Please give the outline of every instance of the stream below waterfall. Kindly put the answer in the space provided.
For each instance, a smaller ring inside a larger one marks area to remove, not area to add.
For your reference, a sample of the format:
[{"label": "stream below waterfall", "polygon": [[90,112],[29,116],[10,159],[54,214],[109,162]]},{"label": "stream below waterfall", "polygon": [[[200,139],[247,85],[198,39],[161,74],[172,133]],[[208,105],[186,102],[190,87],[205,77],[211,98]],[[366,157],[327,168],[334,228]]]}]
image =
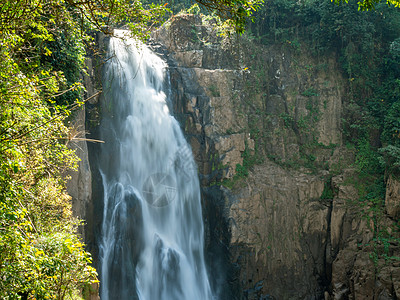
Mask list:
[{"label": "stream below waterfall", "polygon": [[109,59],[104,67],[103,84],[102,117],[100,128],[101,139],[105,141],[101,148],[99,168],[101,173],[104,191],[104,205],[100,251],[101,267],[99,271],[101,286],[101,300],[115,299],[168,300],[202,300],[213,299],[204,259],[204,233],[200,195],[200,188],[195,164],[190,147],[185,139],[178,123],[169,113],[165,83],[167,64],[144,45],[127,37],[127,31],[118,30],[115,37],[110,39],[108,54]]}]

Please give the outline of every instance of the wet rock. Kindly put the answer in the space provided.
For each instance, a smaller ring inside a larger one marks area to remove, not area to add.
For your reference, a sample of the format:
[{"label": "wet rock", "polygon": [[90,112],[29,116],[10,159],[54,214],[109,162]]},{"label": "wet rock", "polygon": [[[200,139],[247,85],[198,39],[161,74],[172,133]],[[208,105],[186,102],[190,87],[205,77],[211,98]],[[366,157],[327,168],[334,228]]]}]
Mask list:
[{"label": "wet rock", "polygon": [[[154,283],[155,287],[159,285],[162,286],[154,289],[154,293],[159,292],[160,294],[153,294],[151,299],[165,299],[165,295],[171,296],[175,299],[180,299],[182,296],[182,288],[184,288],[177,283],[180,282],[180,257],[178,252],[171,248],[166,247],[164,243],[160,237],[156,235],[155,240],[155,253],[153,265]],[[161,294],[162,291],[167,295]]]}]

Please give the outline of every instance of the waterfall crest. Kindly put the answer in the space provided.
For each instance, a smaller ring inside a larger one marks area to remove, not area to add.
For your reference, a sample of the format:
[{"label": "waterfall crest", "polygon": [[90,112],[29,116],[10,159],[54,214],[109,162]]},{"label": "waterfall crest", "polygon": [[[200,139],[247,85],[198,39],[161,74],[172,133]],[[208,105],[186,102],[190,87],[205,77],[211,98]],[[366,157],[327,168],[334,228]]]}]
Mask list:
[{"label": "waterfall crest", "polygon": [[[164,87],[166,64],[145,46],[129,38],[111,38],[109,48],[110,58],[106,64],[103,79],[102,121],[100,126],[101,137],[105,142],[100,153],[100,171],[102,176],[104,191],[104,205],[100,254],[101,264],[100,275],[102,300],[115,299],[166,300],[204,300],[213,299],[204,261],[204,234],[200,198],[200,191],[196,168],[191,151],[176,120],[169,114]],[[127,33],[121,30],[115,33],[121,37]]]}]

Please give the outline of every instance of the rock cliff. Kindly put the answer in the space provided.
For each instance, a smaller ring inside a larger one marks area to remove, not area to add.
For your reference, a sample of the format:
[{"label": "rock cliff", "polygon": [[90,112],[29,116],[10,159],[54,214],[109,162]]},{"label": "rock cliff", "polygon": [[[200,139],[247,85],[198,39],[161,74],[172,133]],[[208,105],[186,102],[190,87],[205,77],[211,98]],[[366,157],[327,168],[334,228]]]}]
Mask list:
[{"label": "rock cliff", "polygon": [[[174,17],[161,29],[153,33],[152,46],[169,64],[171,104],[191,146],[198,165],[202,188],[208,263],[213,288],[221,299],[400,299],[400,262],[375,256],[376,248],[389,249],[389,256],[400,256],[400,250],[393,245],[373,244],[372,219],[369,208],[361,207],[358,201],[357,177],[354,168],[355,152],[344,145],[342,123],[350,104],[347,98],[347,84],[340,71],[334,53],[329,57],[318,57],[297,44],[258,45],[248,37],[220,37],[214,21],[194,15],[180,15]],[[86,219],[85,240],[96,261],[100,221],[102,187],[97,168],[92,168],[92,183],[87,162],[85,145],[77,145],[82,157],[80,173],[73,174],[70,190],[73,197],[75,214]],[[386,188],[385,215],[381,216],[383,223],[392,223],[400,216],[400,181],[390,175]],[[99,117],[97,99],[93,98],[86,107],[86,127],[89,131],[88,138],[95,138]],[[90,163],[96,165],[98,146],[89,142]],[[88,97],[96,92],[91,80],[87,79]],[[78,118],[78,128],[85,120],[81,113]]]},{"label": "rock cliff", "polygon": [[77,171],[72,171],[68,174],[71,178],[67,182],[67,192],[71,195],[73,215],[83,221],[81,226],[78,227],[78,232],[87,246],[87,250],[91,252],[96,265],[97,261],[96,235],[98,234],[98,224],[94,224],[99,221],[95,216],[97,213],[96,208],[102,200],[99,196],[101,192],[100,184],[96,185],[98,181],[98,171],[96,167],[96,156],[98,151],[99,141],[97,131],[99,120],[99,109],[98,105],[101,92],[101,69],[105,46],[104,40],[105,36],[100,34],[95,38],[98,45],[98,53],[90,53],[85,62],[86,68],[86,72],[82,73],[82,79],[85,90],[83,94],[84,105],[73,113],[70,121],[71,133],[74,137],[69,144],[69,147],[74,150],[79,159]]},{"label": "rock cliff", "polygon": [[[163,54],[169,63],[173,105],[176,118],[180,121],[191,144],[198,166],[203,189],[204,213],[207,231],[208,258],[213,287],[222,299],[396,299],[400,297],[400,263],[380,258],[372,259],[370,220],[366,216],[363,209],[357,205],[358,194],[353,166],[355,151],[344,146],[341,125],[347,110],[346,83],[340,72],[334,55],[327,57],[314,56],[302,47],[289,43],[266,46],[257,45],[248,38],[235,36],[229,38],[219,36],[212,20],[207,21],[196,15],[181,15],[173,18],[162,28],[153,34],[154,49]],[[400,183],[393,178],[388,179],[386,200],[387,222],[399,214],[399,193]],[[392,249],[391,255],[398,255],[399,249]]]}]

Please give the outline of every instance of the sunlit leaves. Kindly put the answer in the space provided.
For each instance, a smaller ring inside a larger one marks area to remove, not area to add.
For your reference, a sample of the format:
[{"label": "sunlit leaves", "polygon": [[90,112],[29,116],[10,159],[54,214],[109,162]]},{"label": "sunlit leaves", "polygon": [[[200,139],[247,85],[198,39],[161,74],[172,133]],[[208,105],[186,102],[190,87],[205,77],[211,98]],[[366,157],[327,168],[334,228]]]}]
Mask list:
[{"label": "sunlit leaves", "polygon": [[[84,54],[83,37],[76,22],[65,4],[62,0],[44,1],[3,1],[0,5],[1,12],[0,17],[0,279],[0,299],[19,299],[21,295],[26,295],[30,299],[63,299],[96,277],[94,269],[90,267],[90,257],[75,234],[76,223],[71,216],[71,201],[65,190],[63,178],[67,169],[76,167],[77,157],[67,146],[69,131],[65,125],[71,103],[66,103],[61,97],[69,92],[79,92],[81,87],[79,80],[79,72],[83,67]],[[57,65],[53,62],[58,60],[65,63]],[[69,37],[63,40],[62,35]]]},{"label": "sunlit leaves", "polygon": [[[359,10],[364,11],[372,10],[375,9],[375,6],[380,3],[385,3],[389,6],[400,7],[400,1],[398,0],[361,0],[357,2],[359,9]],[[343,3],[341,2],[347,3],[350,1],[346,0],[332,0],[332,2],[334,2],[337,4]]]},{"label": "sunlit leaves", "polygon": [[0,283],[0,295],[2,299],[19,299],[18,295],[25,294],[30,298],[43,299],[63,299],[68,295],[73,293],[74,287],[79,289],[83,288],[84,284],[91,282],[95,278],[96,274],[95,270],[90,266],[91,260],[90,256],[84,251],[83,245],[76,237],[69,234],[61,233],[48,234],[39,236],[35,233],[29,232],[28,221],[27,224],[19,223],[20,230],[16,232],[9,232],[0,236],[0,244],[3,250],[0,254],[1,256],[1,270],[2,280]]},{"label": "sunlit leaves", "polygon": [[252,14],[261,7],[264,2],[263,0],[233,0],[229,1],[223,0],[197,0],[197,2],[201,4],[211,11],[215,11],[216,14],[224,20],[226,20],[225,22],[235,29],[239,33],[243,33],[245,29],[248,19],[251,19]]}]

